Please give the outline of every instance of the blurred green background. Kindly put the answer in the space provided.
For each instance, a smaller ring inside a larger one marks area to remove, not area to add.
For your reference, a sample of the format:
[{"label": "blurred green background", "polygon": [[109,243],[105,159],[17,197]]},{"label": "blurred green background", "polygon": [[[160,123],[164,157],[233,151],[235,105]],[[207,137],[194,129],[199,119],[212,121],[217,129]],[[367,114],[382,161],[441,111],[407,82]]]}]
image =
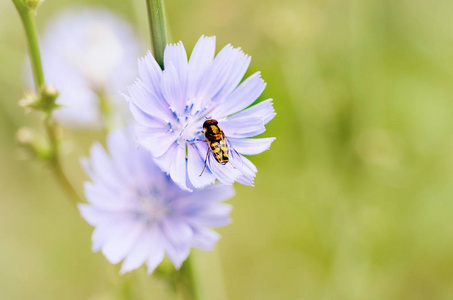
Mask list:
[{"label": "blurred green background", "polygon": [[[278,137],[271,150],[251,158],[259,170],[254,189],[236,184],[237,196],[229,202],[234,205],[233,224],[219,230],[222,236],[214,253],[196,252],[201,278],[209,283],[208,299],[220,299],[217,289],[222,285],[214,257],[219,255],[227,299],[453,299],[453,2],[449,1],[307,0],[188,1],[167,0],[166,11],[173,42],[181,40],[189,50],[202,34],[217,36],[217,49],[230,42],[253,57],[249,74],[259,70],[268,84],[263,96],[274,98],[277,117],[268,124],[265,135]],[[22,75],[26,48],[23,29],[12,2],[0,1],[0,299],[126,299],[128,293],[137,299],[175,299],[161,280],[147,276],[144,268],[121,277],[100,253],[91,253],[91,227],[79,216],[44,164],[24,158],[15,141],[16,130],[24,125],[42,129],[37,114],[25,115],[17,103],[23,94],[24,86]],[[85,177],[78,163],[78,156],[88,154],[88,148],[95,139],[104,139],[101,132],[68,131],[65,136],[77,142],[66,145],[65,168],[80,190]],[[144,1],[85,1],[77,3],[102,5],[120,13],[135,24],[144,41],[149,43]],[[42,28],[47,18],[74,3],[66,0],[47,0],[38,11],[38,25]]]}]

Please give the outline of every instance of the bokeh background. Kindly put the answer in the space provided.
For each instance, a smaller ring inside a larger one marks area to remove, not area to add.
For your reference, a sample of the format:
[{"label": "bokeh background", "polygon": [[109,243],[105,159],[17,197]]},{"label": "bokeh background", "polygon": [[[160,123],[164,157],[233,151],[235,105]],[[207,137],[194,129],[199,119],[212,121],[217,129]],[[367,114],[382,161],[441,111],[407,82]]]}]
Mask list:
[{"label": "bokeh background", "polygon": [[[254,189],[236,184],[237,196],[229,202],[234,205],[233,224],[219,230],[222,236],[214,253],[195,252],[202,280],[209,282],[208,299],[220,299],[218,289],[224,288],[230,299],[453,299],[453,1],[386,0],[300,0],[194,1],[168,0],[165,4],[172,42],[182,40],[189,51],[201,35],[216,35],[218,49],[228,43],[238,46],[253,57],[249,74],[259,70],[268,84],[262,98],[274,98],[277,115],[264,135],[278,137],[271,150],[252,158],[259,170]],[[91,253],[91,228],[78,214],[43,163],[27,159],[14,142],[16,131],[24,125],[43,131],[37,114],[25,115],[17,104],[24,91],[23,73],[26,48],[23,28],[11,1],[0,1],[0,299],[176,299],[161,280],[146,275],[144,267],[122,278],[100,253]],[[88,148],[94,140],[104,140],[103,132],[67,131],[65,136],[74,141],[65,147],[64,167],[80,191],[85,177],[78,162],[79,156],[88,154]],[[104,6],[123,15],[136,27],[144,42],[149,43],[144,1],[85,1],[77,4]],[[47,0],[38,11],[37,23],[41,29],[49,17],[75,3],[65,0]]]}]

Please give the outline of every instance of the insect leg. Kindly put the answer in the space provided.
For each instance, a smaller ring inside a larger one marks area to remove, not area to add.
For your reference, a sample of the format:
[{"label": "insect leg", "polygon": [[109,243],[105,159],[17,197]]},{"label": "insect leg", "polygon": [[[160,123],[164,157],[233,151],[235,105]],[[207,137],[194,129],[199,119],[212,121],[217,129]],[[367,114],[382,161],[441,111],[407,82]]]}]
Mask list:
[{"label": "insect leg", "polygon": [[206,142],[206,140],[201,140],[203,141],[198,141],[189,143],[189,145],[198,144],[196,143]]},{"label": "insect leg", "polygon": [[199,178],[203,173],[205,170],[207,166],[207,160],[210,148],[209,150],[209,146],[206,154],[205,163],[205,164],[203,169],[200,175],[199,174]]}]

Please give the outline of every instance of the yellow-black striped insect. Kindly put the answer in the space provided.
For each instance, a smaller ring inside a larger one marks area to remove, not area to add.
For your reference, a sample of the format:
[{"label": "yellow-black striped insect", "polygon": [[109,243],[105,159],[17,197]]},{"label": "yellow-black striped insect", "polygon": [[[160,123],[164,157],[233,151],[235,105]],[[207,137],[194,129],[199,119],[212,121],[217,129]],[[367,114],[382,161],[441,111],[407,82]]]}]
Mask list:
[{"label": "yellow-black striped insect", "polygon": [[206,168],[209,152],[212,151],[214,157],[219,164],[225,165],[229,160],[229,149],[227,145],[225,135],[218,125],[218,121],[213,119],[208,118],[203,124],[203,132],[205,136],[208,145],[208,149],[205,161],[205,165],[201,174],[199,175],[201,176]]},{"label": "yellow-black striped insect", "polygon": [[[239,154],[230,144],[228,139],[223,132],[215,119],[207,118],[203,125],[203,130],[202,132],[205,136],[205,140],[196,142],[195,143],[203,142],[207,143],[208,147],[205,160],[204,168],[199,176],[201,176],[205,170],[209,161],[210,169],[215,168],[216,170],[215,164],[217,163],[225,165],[229,162],[232,164],[233,168],[236,168],[236,161],[240,162],[239,166],[242,165],[242,160]],[[211,159],[213,157],[216,161],[216,163]],[[210,150],[213,155],[209,156]],[[233,159],[235,162],[233,166]]]},{"label": "yellow-black striped insect", "polygon": [[[201,176],[206,168],[208,160],[209,155],[209,151],[211,151],[215,159],[219,164],[223,165],[227,164],[230,160],[230,153],[237,153],[230,145],[227,138],[224,133],[218,125],[218,121],[210,118],[208,118],[203,124],[203,132],[205,136],[208,145],[208,149],[206,154],[205,163],[203,170],[200,175]],[[211,168],[212,163],[210,163]]]}]

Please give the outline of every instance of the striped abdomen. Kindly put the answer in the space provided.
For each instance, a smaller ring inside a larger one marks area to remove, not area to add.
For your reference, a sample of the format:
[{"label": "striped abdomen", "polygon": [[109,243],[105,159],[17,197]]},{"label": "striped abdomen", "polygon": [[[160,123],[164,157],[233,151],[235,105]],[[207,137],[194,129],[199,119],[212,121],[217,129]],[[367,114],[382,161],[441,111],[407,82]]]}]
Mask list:
[{"label": "striped abdomen", "polygon": [[228,162],[228,155],[229,153],[228,148],[225,142],[225,140],[221,139],[219,140],[210,142],[210,147],[216,161],[221,164],[224,165]]}]

